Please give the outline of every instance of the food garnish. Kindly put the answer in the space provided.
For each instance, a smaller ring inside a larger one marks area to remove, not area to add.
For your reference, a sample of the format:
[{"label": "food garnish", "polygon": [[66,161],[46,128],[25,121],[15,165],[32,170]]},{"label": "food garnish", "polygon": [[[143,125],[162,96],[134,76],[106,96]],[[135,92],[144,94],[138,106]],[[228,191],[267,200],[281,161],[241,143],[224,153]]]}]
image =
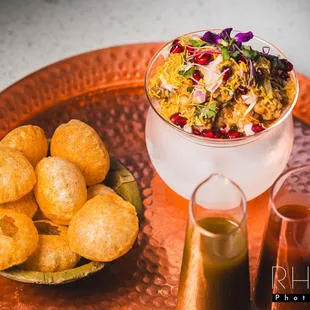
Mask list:
[{"label": "food garnish", "polygon": [[166,57],[163,65],[158,67],[156,73],[151,79],[148,88],[148,95],[159,102],[160,111],[164,118],[175,125],[192,134],[209,138],[233,139],[253,135],[264,130],[276,121],[293,101],[295,94],[295,83],[290,73],[293,69],[293,64],[286,59],[270,54],[270,48],[266,46],[260,51],[254,49],[249,45],[243,44],[255,37],[251,31],[231,36],[232,28],[226,28],[218,34],[208,31],[201,36],[194,34],[188,34],[175,39],[171,44],[168,56]]}]

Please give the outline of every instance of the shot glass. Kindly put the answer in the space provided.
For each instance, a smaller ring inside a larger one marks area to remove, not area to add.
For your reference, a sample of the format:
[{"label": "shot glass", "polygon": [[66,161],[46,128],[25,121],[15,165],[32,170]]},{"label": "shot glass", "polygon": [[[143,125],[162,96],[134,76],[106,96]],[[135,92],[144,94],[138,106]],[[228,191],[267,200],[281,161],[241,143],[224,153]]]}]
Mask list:
[{"label": "shot glass", "polygon": [[247,228],[247,206],[245,197],[241,189],[226,177],[218,174],[213,174],[195,189],[190,201],[188,226],[184,249],[178,296],[177,310],[248,310],[250,306],[250,291]]},{"label": "shot glass", "polygon": [[310,165],[289,170],[280,176],[274,184],[271,190],[269,218],[265,231],[255,287],[254,298],[255,305],[258,309],[297,310],[310,309],[310,305],[305,294],[310,294],[310,185]]}]

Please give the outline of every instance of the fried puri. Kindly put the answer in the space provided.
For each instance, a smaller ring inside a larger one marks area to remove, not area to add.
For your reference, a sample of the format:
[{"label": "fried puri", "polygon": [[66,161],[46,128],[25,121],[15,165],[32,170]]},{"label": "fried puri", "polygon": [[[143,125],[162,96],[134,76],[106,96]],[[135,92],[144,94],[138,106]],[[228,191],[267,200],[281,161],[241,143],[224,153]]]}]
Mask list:
[{"label": "fried puri", "polygon": [[34,189],[35,198],[40,208],[43,212],[45,216],[56,223],[61,224],[68,225],[74,214],[80,209],[87,199],[87,191],[85,181],[83,176],[79,169],[73,164],[65,159],[56,157],[49,157],[41,160],[36,168],[37,183]]},{"label": "fried puri", "polygon": [[71,120],[71,121],[58,127],[53,136],[51,142],[51,155],[64,158],[75,164],[81,171],[85,179],[87,186],[90,186],[101,182],[105,179],[110,167],[110,159],[106,148],[101,139],[94,129],[88,125],[78,120]]},{"label": "fried puri", "polygon": [[5,136],[0,142],[0,147],[6,147],[15,149],[21,152],[29,161],[33,166],[35,168],[38,162],[43,158],[47,156],[48,146],[48,142],[43,130],[39,126],[26,125],[25,126],[21,126],[14,129]]},{"label": "fried puri", "polygon": [[113,189],[103,184],[97,184],[89,187],[87,191],[87,200],[89,200],[100,194],[103,195],[111,193],[115,193]]},{"label": "fried puri", "polygon": [[23,263],[21,267],[26,270],[35,271],[48,272],[52,272],[61,271],[75,267],[79,261],[80,256],[76,254],[70,249],[67,236],[67,227],[58,225],[50,221],[46,220],[43,220],[34,222],[39,234],[39,241],[38,246],[32,255]]},{"label": "fried puri", "polygon": [[0,208],[0,270],[6,269],[12,266],[20,264],[27,260],[27,259],[35,250],[38,244],[38,234],[37,230],[32,221],[29,217],[21,213],[11,210]]},{"label": "fried puri", "polygon": [[124,200],[116,194],[110,193],[105,195],[98,195],[85,203],[83,207],[75,214],[69,225],[68,232],[68,238],[71,249],[76,253],[88,259],[101,262],[108,262],[114,260],[128,252],[134,243],[138,233],[138,219],[134,206]]},{"label": "fried puri", "polygon": [[33,188],[36,182],[36,178],[34,170],[30,163],[22,153],[18,151],[13,149],[5,148],[0,147],[0,204],[15,201],[19,199],[29,193]]},{"label": "fried puri", "polygon": [[35,200],[33,192],[31,190],[31,192],[27,194],[18,200],[6,203],[0,205],[0,207],[6,209],[10,209],[24,214],[31,218],[34,216],[38,209],[38,206]]}]

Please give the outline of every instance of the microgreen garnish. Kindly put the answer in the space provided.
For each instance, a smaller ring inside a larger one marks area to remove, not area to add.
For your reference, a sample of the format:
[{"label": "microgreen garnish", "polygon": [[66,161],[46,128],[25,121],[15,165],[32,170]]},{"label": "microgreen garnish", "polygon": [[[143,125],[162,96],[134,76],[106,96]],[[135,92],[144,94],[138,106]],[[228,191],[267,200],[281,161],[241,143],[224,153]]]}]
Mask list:
[{"label": "microgreen garnish", "polygon": [[240,51],[239,50],[235,50],[231,55],[232,58],[236,58],[240,53]]},{"label": "microgreen garnish", "polygon": [[189,39],[189,43],[194,47],[199,47],[203,45],[204,44],[206,43],[204,42],[199,39],[200,40],[193,39]]},{"label": "microgreen garnish", "polygon": [[213,115],[214,117],[217,111],[217,107],[215,103],[213,103],[207,108],[202,109],[205,111],[202,112],[205,117],[209,119],[213,117]]},{"label": "microgreen garnish", "polygon": [[258,51],[252,49],[252,47],[248,46],[244,46],[242,51],[244,56],[249,59],[254,59],[259,55]]},{"label": "microgreen garnish", "polygon": [[228,60],[230,59],[230,55],[227,47],[222,47],[221,49],[221,53],[223,57],[224,60]]},{"label": "microgreen garnish", "polygon": [[185,78],[188,78],[192,76],[195,70],[195,69],[196,68],[192,67],[187,70],[183,71],[179,71],[179,74]]}]

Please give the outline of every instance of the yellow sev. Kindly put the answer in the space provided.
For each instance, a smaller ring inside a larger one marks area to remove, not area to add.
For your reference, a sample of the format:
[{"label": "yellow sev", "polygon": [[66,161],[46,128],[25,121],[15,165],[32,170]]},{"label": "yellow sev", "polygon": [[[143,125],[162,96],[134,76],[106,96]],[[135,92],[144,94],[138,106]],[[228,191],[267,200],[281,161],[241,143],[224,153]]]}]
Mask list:
[{"label": "yellow sev", "polygon": [[[245,112],[248,108],[241,96],[236,95],[236,91],[239,86],[245,86],[252,93],[256,95],[260,106],[273,106],[272,109],[276,109],[280,111],[283,105],[276,100],[272,91],[267,92],[264,87],[252,81],[253,77],[249,81],[250,75],[250,67],[245,63],[236,61],[232,58],[226,61],[222,61],[218,67],[220,71],[226,66],[232,69],[232,76],[228,79],[226,83],[221,85],[217,91],[220,92],[220,98],[216,99],[215,94],[211,93],[209,99],[200,105],[193,102],[193,92],[187,90],[194,85],[190,78],[184,78],[179,72],[184,70],[184,60],[185,52],[169,55],[162,66],[158,67],[156,75],[151,79],[149,89],[149,94],[153,97],[157,98],[161,108],[161,112],[165,119],[169,119],[173,114],[178,113],[188,119],[187,124],[196,127],[206,127],[210,124],[210,120],[206,119],[202,113],[199,113],[198,106],[201,108],[209,106],[214,103],[219,107],[219,100],[225,103],[229,101],[230,94],[233,93],[234,104],[231,110],[224,111],[224,116],[228,126],[241,124],[244,125],[250,123],[258,123],[257,115],[255,118],[254,109],[245,115]],[[284,89],[290,104],[295,95],[295,83],[291,78]],[[260,63],[260,67],[270,70],[270,62],[266,60]],[[188,38],[180,38],[180,41],[184,47],[188,44]],[[167,92],[167,85],[173,89]],[[164,83],[166,87],[162,87]]]}]

